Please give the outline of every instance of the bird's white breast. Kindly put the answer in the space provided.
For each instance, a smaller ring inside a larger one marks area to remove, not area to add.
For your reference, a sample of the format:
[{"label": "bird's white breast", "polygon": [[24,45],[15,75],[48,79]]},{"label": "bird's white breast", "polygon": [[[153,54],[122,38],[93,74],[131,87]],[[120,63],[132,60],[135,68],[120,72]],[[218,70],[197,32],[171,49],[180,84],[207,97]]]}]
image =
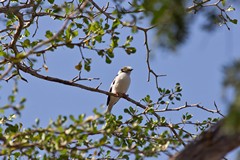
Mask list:
[{"label": "bird's white breast", "polygon": [[131,81],[130,76],[130,75],[126,73],[123,73],[119,74],[116,78],[113,90],[111,91],[114,93],[126,93],[129,87]]}]

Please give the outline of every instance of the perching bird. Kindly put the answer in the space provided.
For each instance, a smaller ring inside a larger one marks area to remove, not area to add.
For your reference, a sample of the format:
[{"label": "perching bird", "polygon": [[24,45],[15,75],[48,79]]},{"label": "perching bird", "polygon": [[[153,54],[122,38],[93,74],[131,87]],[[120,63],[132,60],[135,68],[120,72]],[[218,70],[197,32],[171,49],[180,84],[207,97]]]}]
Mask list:
[{"label": "perching bird", "polygon": [[[127,91],[129,87],[131,80],[130,76],[131,72],[133,69],[129,66],[124,66],[118,73],[118,74],[115,78],[111,84],[109,92],[117,94],[125,94]],[[117,103],[120,98],[119,97],[109,96],[108,95],[107,102],[107,113],[110,113],[112,109],[113,106]]]}]

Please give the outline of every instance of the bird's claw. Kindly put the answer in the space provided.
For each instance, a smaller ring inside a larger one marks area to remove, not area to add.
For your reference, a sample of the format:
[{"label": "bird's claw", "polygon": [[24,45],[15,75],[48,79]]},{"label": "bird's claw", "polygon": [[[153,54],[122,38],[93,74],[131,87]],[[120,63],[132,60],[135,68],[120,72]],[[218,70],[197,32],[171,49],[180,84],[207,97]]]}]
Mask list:
[{"label": "bird's claw", "polygon": [[124,93],[123,96],[125,97],[129,97],[129,95]]},{"label": "bird's claw", "polygon": [[123,93],[116,93],[117,96],[128,97],[130,95]]}]

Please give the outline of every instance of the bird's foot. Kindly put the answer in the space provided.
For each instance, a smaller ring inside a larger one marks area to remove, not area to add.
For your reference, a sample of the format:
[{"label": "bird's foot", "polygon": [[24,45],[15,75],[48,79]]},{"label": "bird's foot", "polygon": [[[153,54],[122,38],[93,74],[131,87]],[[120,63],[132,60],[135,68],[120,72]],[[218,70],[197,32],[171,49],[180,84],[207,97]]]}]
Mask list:
[{"label": "bird's foot", "polygon": [[125,97],[129,97],[129,95],[124,93],[123,96]]},{"label": "bird's foot", "polygon": [[130,95],[123,93],[116,93],[117,96],[124,97],[128,97]]}]

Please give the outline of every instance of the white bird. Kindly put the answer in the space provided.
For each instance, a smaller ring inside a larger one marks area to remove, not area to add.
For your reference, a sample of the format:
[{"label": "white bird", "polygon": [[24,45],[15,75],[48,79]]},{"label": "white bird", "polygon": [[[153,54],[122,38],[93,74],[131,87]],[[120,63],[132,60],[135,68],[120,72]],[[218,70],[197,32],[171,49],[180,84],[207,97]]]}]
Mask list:
[{"label": "white bird", "polygon": [[[131,80],[130,75],[132,70],[133,70],[130,66],[126,66],[119,70],[119,71],[117,76],[116,76],[111,84],[109,92],[114,93],[118,95],[119,94],[125,94],[127,91],[129,87]],[[110,113],[112,109],[113,106],[118,102],[120,98],[119,97],[109,96],[108,95],[107,102],[107,113]]]}]

